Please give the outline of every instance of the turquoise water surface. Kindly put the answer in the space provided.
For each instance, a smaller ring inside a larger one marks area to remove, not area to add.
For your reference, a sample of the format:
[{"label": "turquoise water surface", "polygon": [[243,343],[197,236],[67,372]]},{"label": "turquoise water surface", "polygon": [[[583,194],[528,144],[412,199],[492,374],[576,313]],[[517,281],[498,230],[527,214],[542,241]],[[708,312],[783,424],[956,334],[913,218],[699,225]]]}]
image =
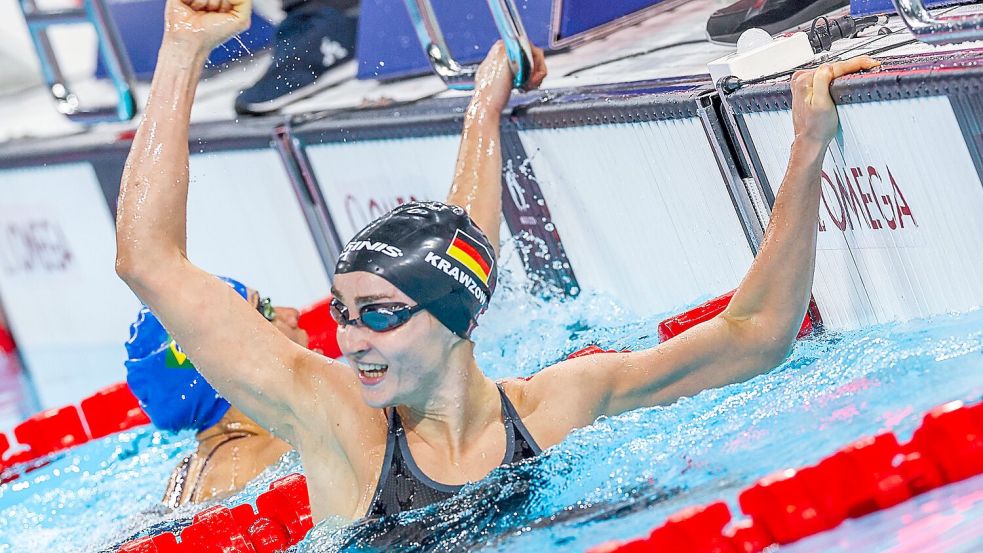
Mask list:
[{"label": "turquoise water surface", "polygon": [[[496,471],[449,501],[388,520],[365,522],[342,528],[320,526],[298,547],[302,551],[358,550],[376,548],[407,550],[580,551],[603,541],[642,535],[679,508],[723,498],[735,513],[737,491],[777,469],[811,464],[856,438],[890,429],[906,440],[927,409],[953,399],[976,401],[983,395],[983,309],[969,313],[884,325],[846,333],[821,333],[798,343],[787,361],[775,370],[745,382],[682,399],[669,406],[643,409],[598,421],[532,461]],[[140,533],[180,527],[204,505],[167,513],[157,505],[172,467],[194,447],[191,433],[173,434],[142,428],[90,443],[56,457],[51,463],[0,487],[0,552],[100,551]],[[479,363],[492,378],[530,375],[591,343],[612,349],[649,347],[657,343],[656,326],[667,313],[642,318],[603,296],[586,294],[570,302],[546,302],[517,291],[503,290],[476,333]],[[983,477],[945,488],[782,549],[790,551],[983,551]],[[296,454],[290,454],[225,505],[254,500],[274,478],[301,470]]]}]

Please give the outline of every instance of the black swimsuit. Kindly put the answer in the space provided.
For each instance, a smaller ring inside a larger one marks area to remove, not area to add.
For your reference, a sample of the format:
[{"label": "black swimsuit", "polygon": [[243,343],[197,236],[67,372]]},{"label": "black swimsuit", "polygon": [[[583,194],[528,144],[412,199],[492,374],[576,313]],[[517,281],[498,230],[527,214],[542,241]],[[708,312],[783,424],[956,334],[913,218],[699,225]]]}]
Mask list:
[{"label": "black swimsuit", "polygon": [[[394,408],[388,412],[388,435],[385,456],[379,482],[370,508],[367,515],[373,517],[386,516],[408,510],[421,508],[448,498],[458,492],[464,485],[447,485],[436,482],[425,475],[412,458],[401,421]],[[509,465],[538,455],[541,450],[520,419],[502,387],[498,385],[502,403],[502,413],[506,434],[506,452],[501,465]]]}]

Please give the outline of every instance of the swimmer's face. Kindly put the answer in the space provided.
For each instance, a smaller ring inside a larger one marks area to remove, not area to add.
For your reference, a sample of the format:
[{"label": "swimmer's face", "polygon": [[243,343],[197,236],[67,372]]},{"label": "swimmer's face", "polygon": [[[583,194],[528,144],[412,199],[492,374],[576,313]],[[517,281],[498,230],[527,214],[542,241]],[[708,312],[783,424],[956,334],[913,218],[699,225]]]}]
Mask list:
[{"label": "swimmer's face", "polygon": [[[305,330],[298,327],[299,311],[295,308],[277,306],[273,307],[275,314],[272,324],[292,341],[306,348],[308,347],[308,336]],[[259,306],[260,301],[262,301],[261,295],[255,290],[248,289],[247,301],[255,307]]]},{"label": "swimmer's face", "polygon": [[[362,326],[339,326],[337,334],[339,347],[349,361],[360,383],[363,399],[370,407],[379,408],[401,405],[417,405],[425,402],[444,379],[445,367],[450,350],[460,339],[444,326],[426,310],[412,316],[405,324],[386,332],[376,332]],[[396,303],[411,306],[417,303],[382,277],[366,272],[351,272],[335,276],[333,291],[335,297],[347,307],[350,318],[357,318],[363,306],[385,303]]]}]

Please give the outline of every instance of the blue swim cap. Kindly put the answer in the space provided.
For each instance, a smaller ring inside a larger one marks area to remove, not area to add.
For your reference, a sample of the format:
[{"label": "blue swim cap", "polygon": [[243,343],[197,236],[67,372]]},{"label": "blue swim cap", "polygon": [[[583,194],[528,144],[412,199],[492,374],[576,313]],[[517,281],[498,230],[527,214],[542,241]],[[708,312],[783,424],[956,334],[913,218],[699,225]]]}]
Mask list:
[{"label": "blue swim cap", "polygon": [[[202,376],[169,334],[158,319],[146,306],[140,310],[136,321],[130,327],[130,336],[125,345],[129,357],[125,364],[127,371],[127,383],[154,425],[162,430],[177,431],[188,429],[200,431],[216,424],[231,406]],[[247,290],[244,285],[232,279],[219,277],[243,297],[247,298]]]}]

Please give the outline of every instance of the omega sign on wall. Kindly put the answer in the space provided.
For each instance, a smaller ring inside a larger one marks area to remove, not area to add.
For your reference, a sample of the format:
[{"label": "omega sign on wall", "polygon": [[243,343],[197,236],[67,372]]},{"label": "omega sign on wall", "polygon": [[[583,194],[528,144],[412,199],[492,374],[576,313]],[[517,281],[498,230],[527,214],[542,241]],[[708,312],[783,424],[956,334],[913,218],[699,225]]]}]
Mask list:
[{"label": "omega sign on wall", "polygon": [[128,328],[140,306],[138,301],[115,274],[115,233],[112,217],[91,165],[80,163],[0,172],[0,290],[7,320],[37,391],[42,408],[63,405],[124,378],[125,350],[121,347],[127,336]]},{"label": "omega sign on wall", "polygon": [[[932,97],[839,106],[842,133],[831,144],[823,164],[818,226],[818,253],[814,293],[826,324],[832,328],[854,328],[877,323],[972,309],[983,304],[983,257],[978,253],[983,237],[983,188],[947,97]],[[765,112],[743,116],[770,186],[777,188],[783,179],[792,138],[789,112]]]},{"label": "omega sign on wall", "polygon": [[24,211],[17,209],[17,217],[12,216],[11,209],[7,208],[4,214],[0,216],[0,268],[6,275],[58,273],[68,271],[72,263],[73,255],[64,231],[57,221],[47,217],[37,209]]}]

